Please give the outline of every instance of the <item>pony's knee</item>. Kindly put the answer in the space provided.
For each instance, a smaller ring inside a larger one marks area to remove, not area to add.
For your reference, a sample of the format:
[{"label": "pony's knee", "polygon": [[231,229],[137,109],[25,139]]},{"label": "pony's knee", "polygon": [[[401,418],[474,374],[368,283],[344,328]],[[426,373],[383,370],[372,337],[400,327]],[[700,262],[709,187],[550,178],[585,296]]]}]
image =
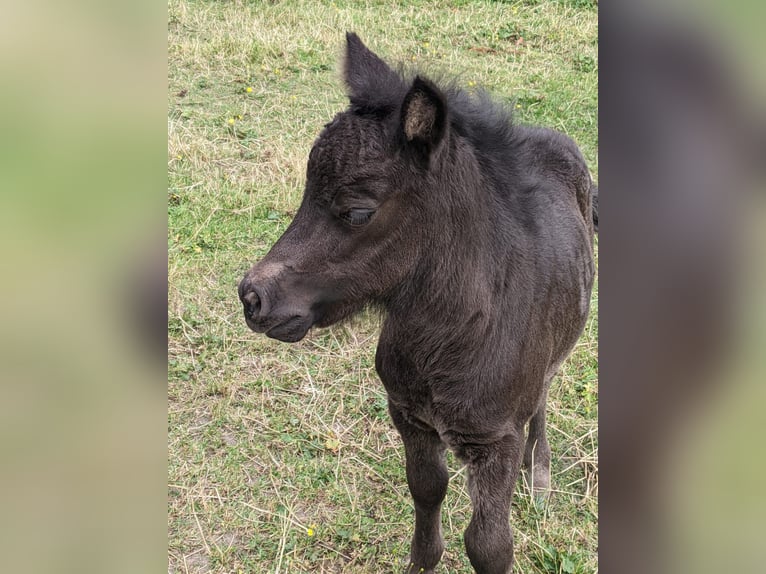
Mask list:
[{"label": "pony's knee", "polygon": [[472,565],[477,574],[508,574],[512,571],[513,559],[513,541],[511,532],[509,527],[503,528],[483,528],[472,521],[464,535],[464,541],[467,554]]}]

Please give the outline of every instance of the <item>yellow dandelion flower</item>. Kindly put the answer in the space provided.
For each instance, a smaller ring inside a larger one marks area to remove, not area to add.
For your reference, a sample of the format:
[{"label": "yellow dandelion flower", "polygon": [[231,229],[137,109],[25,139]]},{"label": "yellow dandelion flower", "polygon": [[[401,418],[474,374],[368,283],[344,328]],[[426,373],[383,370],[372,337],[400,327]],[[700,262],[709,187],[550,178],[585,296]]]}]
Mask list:
[{"label": "yellow dandelion flower", "polygon": [[315,524],[311,524],[306,530],[307,536],[309,537],[313,537],[315,534],[315,530],[316,526]]},{"label": "yellow dandelion flower", "polygon": [[474,81],[469,81],[468,84],[469,87],[473,87],[476,86],[476,82]]},{"label": "yellow dandelion flower", "polygon": [[518,103],[516,106],[517,109],[520,109],[521,107],[520,103],[519,105]]},{"label": "yellow dandelion flower", "polygon": [[230,125],[234,125],[235,121],[235,119],[233,118],[229,118],[227,121],[228,124]]},{"label": "yellow dandelion flower", "polygon": [[423,45],[423,47],[427,48],[431,45],[430,44],[429,42],[425,42],[421,45]]},{"label": "yellow dandelion flower", "polygon": [[251,93],[253,90],[253,88],[249,86],[246,88],[246,92],[249,93]]}]

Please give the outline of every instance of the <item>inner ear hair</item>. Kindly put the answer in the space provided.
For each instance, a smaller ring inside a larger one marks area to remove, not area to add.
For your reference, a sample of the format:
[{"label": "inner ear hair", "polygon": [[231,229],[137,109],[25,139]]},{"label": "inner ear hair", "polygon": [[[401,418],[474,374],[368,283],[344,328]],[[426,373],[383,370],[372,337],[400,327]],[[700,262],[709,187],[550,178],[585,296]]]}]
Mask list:
[{"label": "inner ear hair", "polygon": [[409,142],[417,138],[430,141],[436,118],[436,108],[426,95],[422,92],[415,92],[408,101],[404,124],[404,132]]}]

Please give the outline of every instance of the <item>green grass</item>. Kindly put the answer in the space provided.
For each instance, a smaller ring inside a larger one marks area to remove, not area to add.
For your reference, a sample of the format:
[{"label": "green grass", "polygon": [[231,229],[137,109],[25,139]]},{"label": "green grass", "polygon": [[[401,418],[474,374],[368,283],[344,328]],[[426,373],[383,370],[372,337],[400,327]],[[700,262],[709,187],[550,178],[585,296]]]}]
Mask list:
[{"label": "green grass", "polygon": [[[388,418],[384,392],[372,365],[380,320],[366,314],[346,324],[313,332],[301,343],[289,346],[251,333],[244,323],[236,291],[238,280],[281,234],[300,202],[309,147],[323,125],[347,105],[336,67],[346,30],[356,30],[367,44],[386,59],[456,76],[470,89],[481,85],[514,106],[518,121],[552,126],[571,135],[581,146],[592,170],[597,174],[597,14],[593,1],[471,2],[467,1],[405,2],[212,1],[170,0],[168,23],[169,411],[169,481],[168,498],[169,572],[332,572],[375,573],[400,571],[406,558],[413,521],[400,441]],[[597,318],[594,312],[583,338],[552,387],[549,409],[555,495],[547,506],[536,505],[523,484],[518,485],[513,515],[518,573],[590,573],[597,570]],[[470,517],[470,505],[460,464],[450,454],[451,484],[442,515],[447,546],[440,572],[472,572],[461,542]]]}]

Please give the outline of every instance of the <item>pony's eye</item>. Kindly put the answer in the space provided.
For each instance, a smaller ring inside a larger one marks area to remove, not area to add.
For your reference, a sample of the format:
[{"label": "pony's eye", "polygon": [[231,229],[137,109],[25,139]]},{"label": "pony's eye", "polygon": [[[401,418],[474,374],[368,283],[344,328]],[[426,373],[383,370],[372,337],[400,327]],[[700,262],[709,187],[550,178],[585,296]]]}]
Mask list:
[{"label": "pony's eye", "polygon": [[375,211],[372,209],[351,209],[340,214],[341,219],[353,226],[360,226],[368,223]]}]

